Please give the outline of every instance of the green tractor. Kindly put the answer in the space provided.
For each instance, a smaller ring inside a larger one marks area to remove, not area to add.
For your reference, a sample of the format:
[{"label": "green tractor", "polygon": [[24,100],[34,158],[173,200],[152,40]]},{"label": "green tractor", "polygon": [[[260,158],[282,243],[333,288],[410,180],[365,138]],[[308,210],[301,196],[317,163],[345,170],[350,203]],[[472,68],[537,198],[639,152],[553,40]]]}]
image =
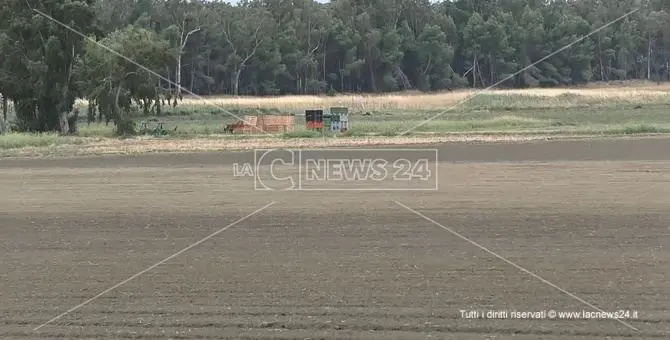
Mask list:
[{"label": "green tractor", "polygon": [[152,135],[156,137],[162,136],[166,136],[172,132],[173,133],[177,130],[177,126],[174,127],[174,129],[168,130],[163,127],[164,123],[155,118],[153,118],[143,122],[138,133],[146,135],[148,134]]}]

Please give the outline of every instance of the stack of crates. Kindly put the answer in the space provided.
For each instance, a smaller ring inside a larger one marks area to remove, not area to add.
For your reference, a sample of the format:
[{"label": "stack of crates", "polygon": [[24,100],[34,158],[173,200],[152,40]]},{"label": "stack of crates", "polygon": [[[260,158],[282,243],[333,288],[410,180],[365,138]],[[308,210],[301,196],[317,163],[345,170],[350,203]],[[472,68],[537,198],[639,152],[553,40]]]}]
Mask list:
[{"label": "stack of crates", "polygon": [[319,130],[323,129],[323,110],[307,110],[305,111],[306,123],[306,129],[311,130]]},{"label": "stack of crates", "polygon": [[331,116],[330,131],[335,132],[347,132],[349,124],[348,113],[348,108],[344,107],[331,107],[330,110]]},{"label": "stack of crates", "polygon": [[323,117],[323,131],[331,131],[331,128],[333,119],[332,114],[324,114]]}]

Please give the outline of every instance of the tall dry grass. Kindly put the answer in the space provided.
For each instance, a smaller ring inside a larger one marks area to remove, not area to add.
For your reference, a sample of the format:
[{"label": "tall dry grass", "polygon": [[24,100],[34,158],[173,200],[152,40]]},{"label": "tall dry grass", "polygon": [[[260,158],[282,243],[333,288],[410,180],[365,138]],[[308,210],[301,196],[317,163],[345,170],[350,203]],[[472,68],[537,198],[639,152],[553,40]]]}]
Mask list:
[{"label": "tall dry grass", "polygon": [[[290,111],[301,111],[311,108],[325,108],[337,106],[344,106],[355,112],[394,110],[441,110],[457,104],[465,106],[475,103],[480,107],[491,108],[503,106],[509,108],[538,107],[569,107],[577,105],[632,103],[638,104],[649,103],[670,103],[670,83],[636,82],[622,82],[623,85],[608,83],[597,83],[579,88],[549,88],[490,90],[470,90],[466,89],[437,93],[408,92],[371,95],[348,94],[332,96],[292,95],[271,97],[233,96],[208,96],[204,97],[186,96],[178,107],[216,107],[228,109],[238,108],[271,109]],[[87,100],[78,100],[77,104],[83,107],[87,104]]]},{"label": "tall dry grass", "polygon": [[336,106],[344,106],[354,111],[403,110],[422,110],[441,109],[458,104],[467,104],[468,98],[474,96],[480,104],[490,98],[498,102],[514,102],[515,99],[539,102],[546,98],[551,102],[544,103],[549,106],[557,106],[568,98],[572,103],[605,104],[615,102],[638,103],[663,101],[670,101],[670,84],[656,85],[617,87],[541,89],[495,90],[482,91],[478,90],[462,90],[438,93],[395,93],[380,95],[348,95],[326,96],[295,95],[272,97],[245,97],[217,96],[202,98],[186,97],[180,105],[191,106],[201,106],[205,105],[229,108],[243,108],[276,109],[292,111],[300,111],[311,107],[318,108],[324,108]]}]

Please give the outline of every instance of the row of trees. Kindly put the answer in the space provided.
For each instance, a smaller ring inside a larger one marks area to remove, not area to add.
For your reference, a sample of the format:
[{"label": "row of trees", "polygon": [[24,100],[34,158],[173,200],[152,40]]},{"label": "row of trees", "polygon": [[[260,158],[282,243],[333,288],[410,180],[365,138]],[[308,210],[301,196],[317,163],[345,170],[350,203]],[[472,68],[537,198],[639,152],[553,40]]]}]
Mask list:
[{"label": "row of trees", "polygon": [[252,0],[233,5],[221,1],[151,0],[5,0],[0,3],[0,89],[5,105],[8,98],[15,103],[19,128],[38,131],[56,130],[67,133],[77,116],[72,107],[76,98],[89,98],[89,119],[108,119],[121,127],[133,111],[160,115],[163,104],[172,103],[183,94],[178,83],[188,91],[202,95],[220,94],[249,95],[305,94],[348,92],[380,92],[416,89],[424,91],[490,86],[633,9],[640,10],[501,84],[519,87],[633,79],[660,79],[668,77],[670,39],[668,5],[663,0],[465,0],[434,2],[427,0],[333,0],[327,4],[308,0]]}]

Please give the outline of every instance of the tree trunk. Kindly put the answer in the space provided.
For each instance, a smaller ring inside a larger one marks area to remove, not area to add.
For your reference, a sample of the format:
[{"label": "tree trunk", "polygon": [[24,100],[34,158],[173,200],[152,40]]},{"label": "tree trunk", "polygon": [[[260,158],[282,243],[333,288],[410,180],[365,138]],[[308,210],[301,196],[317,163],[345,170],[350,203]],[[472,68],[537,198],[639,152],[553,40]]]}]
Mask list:
[{"label": "tree trunk", "polygon": [[177,87],[176,92],[176,97],[179,98],[181,97],[181,75],[182,59],[182,55],[189,37],[192,34],[199,31],[200,29],[199,27],[194,29],[190,31],[184,36],[186,24],[185,20],[181,27],[181,36],[179,48],[177,56],[176,77],[176,83]]},{"label": "tree trunk", "polygon": [[69,134],[69,130],[70,130],[69,126],[68,117],[68,113],[66,112],[59,112],[59,121],[60,133],[61,135],[65,135]]},{"label": "tree trunk", "polygon": [[302,84],[302,80],[301,76],[299,72],[296,72],[296,87],[298,94],[303,94]]},{"label": "tree trunk", "polygon": [[375,78],[376,76],[374,68],[371,62],[369,62],[368,65],[368,67],[370,75],[370,79],[371,83],[370,84],[372,92],[376,93],[377,91],[376,79]]},{"label": "tree trunk", "polygon": [[489,78],[490,76],[489,81],[491,84],[495,84],[496,80],[495,74],[494,63],[494,58],[490,52],[489,54]]},{"label": "tree trunk", "polygon": [[114,106],[115,104],[115,116],[118,118],[117,121],[121,121],[122,111],[119,104],[120,96],[122,88],[121,86],[118,86],[115,97]]},{"label": "tree trunk", "polygon": [[1,134],[5,133],[8,128],[7,127],[7,111],[8,101],[6,96],[2,94],[2,110],[3,114],[2,115],[3,119],[0,119],[0,134]]},{"label": "tree trunk", "polygon": [[[207,77],[211,78],[211,64],[210,55],[208,55],[208,58],[206,66],[206,73]],[[207,82],[206,87],[207,85],[207,93],[205,94],[211,94],[212,90],[212,87],[210,82]]]},{"label": "tree trunk", "polygon": [[233,81],[233,94],[236,96],[240,95],[239,94],[239,82],[242,70],[242,68],[239,68],[235,73],[235,75]]},{"label": "tree trunk", "polygon": [[176,78],[176,96],[179,97],[181,93],[181,61],[182,57],[180,52],[177,57],[177,65],[175,70]]},{"label": "tree trunk", "polygon": [[8,100],[7,96],[3,95],[2,96],[2,113],[4,122],[7,122],[8,118]]},{"label": "tree trunk", "polygon": [[[479,75],[480,80],[482,85],[482,87],[483,87],[487,86],[484,84],[486,84],[483,78],[481,69],[479,69],[480,72],[478,73]],[[477,61],[477,67],[479,67],[479,63]]]},{"label": "tree trunk", "polygon": [[171,72],[170,67],[166,67],[167,69],[167,77],[166,77],[168,80],[167,84],[168,86],[168,91],[171,95],[172,92],[173,82],[169,80],[173,78],[171,78]]},{"label": "tree trunk", "polygon": [[324,49],[323,55],[322,66],[323,80],[326,81],[327,81],[326,70],[326,66],[327,46],[325,42],[323,51]]},{"label": "tree trunk", "polygon": [[345,92],[344,89],[344,80],[343,71],[341,63],[341,61],[338,57],[338,66],[340,82],[340,92]]},{"label": "tree trunk", "polygon": [[195,68],[195,64],[193,61],[190,74],[190,92],[194,93],[194,80]]},{"label": "tree trunk", "polygon": [[651,71],[651,50],[652,52],[651,43],[651,36],[650,35],[648,41],[648,45],[647,68],[647,80],[649,80],[651,79],[650,75]]},{"label": "tree trunk", "polygon": [[602,55],[602,50],[600,37],[599,35],[598,44],[598,57],[599,61],[601,81],[606,81],[605,79],[605,75],[603,62]]},{"label": "tree trunk", "polygon": [[473,76],[473,88],[476,88],[477,75],[476,72],[477,70],[476,53],[473,58],[473,70],[472,68]]}]

